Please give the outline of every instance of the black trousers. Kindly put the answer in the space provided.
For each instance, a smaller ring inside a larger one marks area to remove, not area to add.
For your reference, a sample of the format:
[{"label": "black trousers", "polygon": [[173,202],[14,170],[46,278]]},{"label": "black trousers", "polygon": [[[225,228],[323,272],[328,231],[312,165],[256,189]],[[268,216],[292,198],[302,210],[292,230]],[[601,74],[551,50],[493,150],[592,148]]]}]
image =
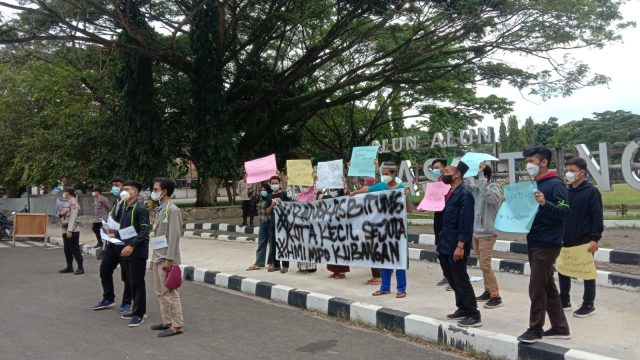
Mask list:
[{"label": "black trousers", "polygon": [[439,254],[438,257],[443,272],[455,294],[456,307],[464,312],[466,316],[479,318],[480,316],[477,305],[476,297],[467,272],[467,257],[465,256],[462,260],[454,261],[452,256],[443,254]]},{"label": "black trousers", "polygon": [[102,227],[102,223],[93,223],[92,228],[92,230],[96,237],[98,246],[99,245],[102,246],[102,240],[100,232],[101,232]]},{"label": "black trousers", "polygon": [[529,295],[531,303],[530,310],[530,321],[529,328],[537,334],[542,335],[547,314],[551,324],[551,328],[562,333],[569,333],[569,325],[562,307],[562,303],[553,277],[554,273],[554,265],[560,253],[560,248],[529,248],[528,252],[528,256],[530,264],[531,273],[529,277]]},{"label": "black trousers", "polygon": [[[267,263],[270,264],[276,268],[280,268],[281,261],[276,259],[276,239],[275,226],[273,221],[269,221],[268,226],[269,251],[268,256]],[[290,262],[282,260],[282,267],[289,268]]]},{"label": "black trousers", "polygon": [[[596,295],[596,279],[592,280],[584,280],[583,305],[590,306],[594,306],[595,299]],[[560,292],[560,296],[563,306],[570,304],[570,300],[571,278],[558,273],[559,277]]]},{"label": "black trousers", "polygon": [[79,242],[80,232],[72,232],[72,237],[69,239],[66,232],[64,232],[62,238],[63,236],[63,246],[67,267],[71,269],[74,267],[72,265],[74,257],[77,263],[78,269],[83,269],[83,257],[80,249]]},{"label": "black trousers", "polygon": [[133,258],[122,260],[122,263],[126,269],[128,278],[128,282],[130,287],[133,298],[132,315],[137,316],[142,318],[146,313],[146,287],[145,283],[146,267],[146,259]]},{"label": "black trousers", "polygon": [[[103,298],[110,301],[115,301],[115,297],[113,277],[114,270],[121,262],[120,257],[121,247],[117,247],[109,243],[107,247],[103,253],[103,257],[100,266],[100,276],[103,289]],[[122,297],[122,304],[131,304],[131,294],[125,266],[121,264],[120,268],[121,270],[121,279],[124,284],[124,289]]]}]

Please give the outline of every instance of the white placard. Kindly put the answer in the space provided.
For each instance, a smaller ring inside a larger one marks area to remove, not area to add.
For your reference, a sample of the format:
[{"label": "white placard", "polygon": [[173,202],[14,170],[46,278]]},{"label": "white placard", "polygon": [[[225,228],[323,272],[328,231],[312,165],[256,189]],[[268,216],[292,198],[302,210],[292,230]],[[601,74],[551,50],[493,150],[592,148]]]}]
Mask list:
[{"label": "white placard", "polygon": [[122,240],[126,240],[131,239],[137,236],[137,233],[134,227],[133,226],[129,226],[129,227],[122,229],[118,230],[119,235]]},{"label": "white placard", "polygon": [[155,237],[151,238],[149,244],[152,249],[155,250],[168,247],[167,239],[165,235]]},{"label": "white placard", "polygon": [[319,162],[317,167],[318,177],[316,184],[316,189],[341,189],[344,187],[343,180],[343,160],[333,160],[335,161],[323,162]]},{"label": "white placard", "polygon": [[277,259],[282,260],[391,269],[407,269],[407,243],[408,229],[406,219],[406,201],[403,189],[357,195],[352,197],[341,197],[304,203],[298,202],[284,202],[275,208]]}]

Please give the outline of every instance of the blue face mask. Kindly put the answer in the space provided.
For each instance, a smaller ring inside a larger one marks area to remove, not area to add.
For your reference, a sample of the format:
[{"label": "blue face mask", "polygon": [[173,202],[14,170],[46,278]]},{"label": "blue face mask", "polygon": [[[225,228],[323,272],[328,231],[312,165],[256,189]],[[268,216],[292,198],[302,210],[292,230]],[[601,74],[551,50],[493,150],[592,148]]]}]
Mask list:
[{"label": "blue face mask", "polygon": [[111,190],[111,192],[114,196],[118,197],[120,195],[121,191],[121,189],[119,187],[115,186],[113,186]]},{"label": "blue face mask", "polygon": [[440,169],[434,169],[432,170],[432,174],[435,178],[439,178],[442,174]]},{"label": "blue face mask", "polygon": [[278,191],[280,187],[280,185],[278,184],[272,184],[270,185],[273,192],[274,191]]},{"label": "blue face mask", "polygon": [[261,193],[260,193],[262,197],[266,198],[268,196],[268,192],[266,191],[261,191]]}]

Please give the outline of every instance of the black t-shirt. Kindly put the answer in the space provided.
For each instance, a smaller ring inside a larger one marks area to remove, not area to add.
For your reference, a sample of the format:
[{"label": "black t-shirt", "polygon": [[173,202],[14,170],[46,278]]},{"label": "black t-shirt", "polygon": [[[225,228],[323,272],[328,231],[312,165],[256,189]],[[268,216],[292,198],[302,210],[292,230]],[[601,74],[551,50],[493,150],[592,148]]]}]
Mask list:
[{"label": "black t-shirt", "polygon": [[[271,206],[273,200],[275,199],[279,199],[282,201],[290,201],[292,200],[288,197],[287,192],[283,191],[279,192],[281,193],[274,194],[274,193],[268,195],[265,202],[264,209],[266,209]],[[273,210],[271,213],[270,220],[273,221],[274,219],[274,215]]]}]

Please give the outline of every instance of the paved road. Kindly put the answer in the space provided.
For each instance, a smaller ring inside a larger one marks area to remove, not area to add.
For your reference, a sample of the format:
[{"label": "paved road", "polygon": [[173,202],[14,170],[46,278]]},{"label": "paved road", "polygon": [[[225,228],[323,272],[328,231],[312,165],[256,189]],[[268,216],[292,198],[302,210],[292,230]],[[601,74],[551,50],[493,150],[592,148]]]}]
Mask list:
[{"label": "paved road", "polygon": [[428,359],[447,360],[462,359],[458,356],[383,335],[377,332],[351,327],[343,323],[313,316],[308,313],[187,282],[181,292],[185,314],[185,334],[167,339],[158,338],[148,327],[159,320],[157,304],[150,291],[148,297],[148,320],[139,328],[128,328],[126,320],[121,320],[115,310],[93,312],[90,307],[98,301],[101,293],[97,271],[98,261],[85,257],[87,274],[80,276],[56,273],[64,262],[61,248],[50,249],[35,246],[16,248],[0,248],[0,360],[26,359],[69,360],[78,359],[247,359]]}]

